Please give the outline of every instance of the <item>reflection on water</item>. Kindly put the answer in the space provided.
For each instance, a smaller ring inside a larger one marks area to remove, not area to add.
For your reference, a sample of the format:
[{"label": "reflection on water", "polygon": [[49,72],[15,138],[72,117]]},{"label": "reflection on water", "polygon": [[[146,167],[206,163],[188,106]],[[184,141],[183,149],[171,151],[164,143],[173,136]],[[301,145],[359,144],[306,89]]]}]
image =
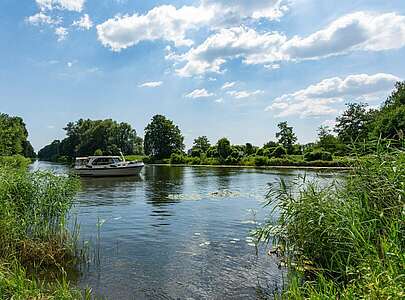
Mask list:
[{"label": "reflection on water", "polygon": [[[281,178],[289,182],[295,180],[303,171],[250,169],[173,167],[147,166],[139,177],[115,178],[82,178],[82,190],[77,197],[72,215],[76,216],[81,228],[81,239],[94,241],[100,229],[101,240],[97,242],[100,252],[100,262],[89,266],[88,270],[84,271],[78,282],[80,287],[90,286],[97,295],[114,299],[265,299],[281,286],[283,274],[274,258],[267,255],[264,248],[260,248],[257,254],[248,232],[264,219],[269,209],[262,206],[268,183],[275,183]],[[54,164],[38,163],[32,168],[49,169],[61,173],[68,172],[70,168]],[[321,176],[330,180],[334,175],[324,172]],[[308,177],[315,177],[316,173],[308,173]],[[97,225],[101,220],[102,226],[98,229]]]}]

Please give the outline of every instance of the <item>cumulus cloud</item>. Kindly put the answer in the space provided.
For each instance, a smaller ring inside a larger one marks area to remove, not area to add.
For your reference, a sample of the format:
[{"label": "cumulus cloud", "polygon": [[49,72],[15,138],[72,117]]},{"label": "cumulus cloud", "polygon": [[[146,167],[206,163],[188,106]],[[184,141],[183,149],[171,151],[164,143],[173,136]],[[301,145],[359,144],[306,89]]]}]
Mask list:
[{"label": "cumulus cloud", "polygon": [[57,25],[61,23],[62,21],[62,19],[61,18],[57,18],[55,19],[47,15],[42,12],[40,12],[32,16],[30,16],[26,18],[26,22],[30,24],[35,26],[44,25]]},{"label": "cumulus cloud", "polygon": [[214,94],[213,93],[209,93],[205,88],[201,89],[197,89],[193,91],[186,95],[184,96],[187,98],[197,99],[198,98],[205,98],[214,96]]},{"label": "cumulus cloud", "polygon": [[234,86],[235,86],[236,82],[226,82],[226,84],[225,82],[221,88],[222,89],[228,89]]},{"label": "cumulus cloud", "polygon": [[228,91],[227,94],[230,95],[236,99],[242,99],[247,98],[261,94],[262,94],[265,92],[261,90],[257,90],[252,92],[248,91]]},{"label": "cumulus cloud", "polygon": [[296,115],[301,117],[327,115],[337,113],[336,103],[361,99],[362,101],[366,97],[373,97],[373,95],[379,95],[383,94],[387,95],[394,85],[394,84],[401,79],[391,74],[380,73],[373,75],[362,74],[356,75],[351,75],[345,78],[336,77],[325,79],[318,83],[293,93],[283,95],[275,99],[271,105],[266,108],[267,111],[275,111],[278,117],[283,117]]},{"label": "cumulus cloud", "polygon": [[88,14],[84,14],[80,19],[73,22],[72,25],[84,30],[88,30],[92,28],[93,27],[93,23],[89,15]]},{"label": "cumulus cloud", "polygon": [[162,81],[155,81],[153,82],[146,82],[139,85],[139,87],[143,87],[152,88],[160,87],[163,83]]},{"label": "cumulus cloud", "polygon": [[279,62],[288,61],[315,60],[332,56],[341,55],[356,51],[380,51],[400,48],[405,46],[405,16],[399,15],[395,13],[377,14],[365,12],[357,12],[340,17],[325,28],[305,37],[295,36],[289,39],[285,34],[277,32],[259,32],[254,29],[243,26],[222,29],[210,36],[201,44],[180,55],[172,54],[166,58],[185,63],[175,71],[180,75],[186,77],[204,74],[208,72],[221,72],[222,65],[229,60],[239,58],[246,64],[263,64],[269,69],[279,68]]},{"label": "cumulus cloud", "polygon": [[276,19],[282,16],[289,9],[285,0],[238,0],[224,1],[202,0],[199,6],[184,6],[178,9],[172,5],[163,5],[155,7],[143,15],[136,14],[132,15],[117,16],[107,20],[103,23],[97,26],[98,38],[103,45],[114,51],[119,51],[136,45],[142,41],[166,40],[173,43],[177,46],[191,46],[194,42],[187,37],[187,33],[191,30],[207,26],[211,29],[214,28],[219,28],[225,25],[243,23],[243,19],[250,19],[257,20],[263,18],[272,19]]},{"label": "cumulus cloud", "polygon": [[84,6],[86,0],[36,0],[36,2],[38,6],[42,11],[55,9],[73,11],[80,12],[83,10]]},{"label": "cumulus cloud", "polygon": [[60,42],[66,39],[68,35],[68,32],[66,28],[64,27],[58,27],[55,29],[55,33],[57,37],[58,42]]},{"label": "cumulus cloud", "polygon": [[131,16],[117,16],[97,26],[98,37],[102,44],[114,51],[118,51],[135,45],[142,41],[166,40],[173,43],[177,46],[189,46],[193,44],[192,40],[186,38],[187,31],[198,28],[200,26],[207,23],[213,16],[212,11],[203,11],[197,7],[189,6],[184,6],[179,9],[171,5],[162,5],[154,8],[144,15],[135,14]]},{"label": "cumulus cloud", "polygon": [[242,58],[244,62],[248,64],[269,61],[274,61],[284,59],[277,50],[286,40],[286,37],[281,34],[274,32],[261,34],[254,30],[243,26],[226,29],[222,29],[209,37],[199,46],[191,49],[186,53],[182,55],[171,55],[166,58],[180,62],[186,62],[184,66],[175,71],[182,77],[188,77],[196,75],[201,75],[207,72],[213,72],[220,73],[222,65],[229,59]]}]

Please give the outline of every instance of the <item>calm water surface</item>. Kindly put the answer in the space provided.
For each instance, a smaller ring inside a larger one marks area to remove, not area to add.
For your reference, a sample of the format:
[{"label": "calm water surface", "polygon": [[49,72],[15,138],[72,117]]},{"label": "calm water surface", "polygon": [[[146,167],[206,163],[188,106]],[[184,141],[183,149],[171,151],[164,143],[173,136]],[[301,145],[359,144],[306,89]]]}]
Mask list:
[{"label": "calm water surface", "polygon": [[[82,179],[82,190],[77,197],[72,213],[80,225],[81,239],[90,242],[93,259],[76,283],[81,287],[91,287],[96,295],[112,299],[265,299],[282,285],[284,271],[279,269],[277,259],[267,255],[264,246],[257,251],[248,233],[264,220],[270,208],[262,208],[268,183],[275,183],[282,178],[290,182],[305,172],[296,170],[281,170],[146,166],[140,177]],[[61,173],[68,172],[68,168],[60,165],[38,162],[32,168],[49,169]],[[307,172],[308,177],[334,178],[335,174]]]}]

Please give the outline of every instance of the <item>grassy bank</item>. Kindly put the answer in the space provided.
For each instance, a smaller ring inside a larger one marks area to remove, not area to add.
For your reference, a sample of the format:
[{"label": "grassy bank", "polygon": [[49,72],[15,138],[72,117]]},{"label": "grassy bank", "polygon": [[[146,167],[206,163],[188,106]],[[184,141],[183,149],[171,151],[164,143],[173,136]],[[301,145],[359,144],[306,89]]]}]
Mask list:
[{"label": "grassy bank", "polygon": [[333,183],[326,187],[316,183],[305,183],[301,185],[289,186],[282,182],[277,186],[273,186],[268,196],[269,204],[275,205],[280,215],[277,223],[270,222],[255,233],[258,239],[272,241],[277,250],[273,252],[282,255],[290,270],[289,282],[281,297],[286,299],[405,299],[405,153],[398,152],[390,155],[379,154],[357,162],[355,168],[343,183]]},{"label": "grassy bank", "polygon": [[[0,167],[0,299],[78,299],[82,297],[81,293],[71,288],[64,278],[65,270],[73,268],[79,263],[81,254],[78,250],[76,236],[70,234],[66,226],[66,217],[78,188],[78,181],[74,178],[59,176],[46,172],[29,173],[23,164],[21,168],[12,167],[7,163]],[[50,282],[41,281],[35,274],[44,273],[49,273],[49,269],[53,271],[52,275],[60,279]],[[8,162],[13,159],[7,158]]]}]

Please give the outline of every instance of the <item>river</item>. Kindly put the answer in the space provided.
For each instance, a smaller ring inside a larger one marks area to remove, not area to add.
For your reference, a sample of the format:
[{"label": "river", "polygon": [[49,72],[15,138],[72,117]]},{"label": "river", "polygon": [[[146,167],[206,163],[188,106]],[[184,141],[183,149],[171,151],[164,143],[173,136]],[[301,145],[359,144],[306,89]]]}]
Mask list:
[{"label": "river", "polygon": [[[80,288],[90,287],[96,296],[112,299],[265,299],[282,287],[285,270],[279,269],[277,259],[266,254],[264,245],[257,250],[249,236],[250,231],[263,222],[270,209],[262,207],[269,184],[283,179],[290,183],[305,172],[298,170],[245,169],[238,168],[146,166],[139,177],[117,178],[92,178],[82,179],[82,189],[76,199],[70,216],[80,224],[80,239],[89,242],[93,258],[76,282]],[[45,169],[60,173],[69,172],[66,166],[36,161],[32,169]],[[306,177],[334,178],[336,174],[329,172],[318,173],[306,171]]]}]

